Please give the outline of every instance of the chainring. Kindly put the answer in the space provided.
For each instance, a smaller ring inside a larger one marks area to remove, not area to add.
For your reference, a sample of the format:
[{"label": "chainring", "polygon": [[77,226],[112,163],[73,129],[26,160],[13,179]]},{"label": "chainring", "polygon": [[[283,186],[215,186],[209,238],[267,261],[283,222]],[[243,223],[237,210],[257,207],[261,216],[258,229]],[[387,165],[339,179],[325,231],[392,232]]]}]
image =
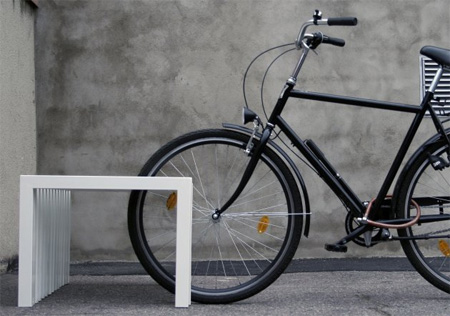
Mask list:
[{"label": "chainring", "polygon": [[[355,216],[350,212],[348,212],[345,221],[345,227],[347,234],[351,233],[355,230],[361,225],[357,220]],[[372,232],[372,236],[371,243],[369,247],[376,245],[381,238],[381,234],[382,232],[380,228],[373,228]],[[367,246],[363,237],[359,236],[352,240],[352,241],[358,245],[363,247],[367,247]]]}]

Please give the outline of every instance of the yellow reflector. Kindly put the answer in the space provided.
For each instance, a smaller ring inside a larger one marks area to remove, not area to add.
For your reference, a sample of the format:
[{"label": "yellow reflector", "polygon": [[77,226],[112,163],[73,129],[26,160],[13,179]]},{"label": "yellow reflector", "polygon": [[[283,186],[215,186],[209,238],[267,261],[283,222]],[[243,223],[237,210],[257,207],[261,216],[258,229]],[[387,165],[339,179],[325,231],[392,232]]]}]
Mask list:
[{"label": "yellow reflector", "polygon": [[167,211],[168,210],[173,210],[175,208],[177,201],[177,194],[176,192],[172,192],[169,196],[166,202]]},{"label": "yellow reflector", "polygon": [[439,239],[438,245],[440,250],[446,257],[450,257],[450,248],[449,244],[445,241],[441,239],[440,241]]},{"label": "yellow reflector", "polygon": [[265,233],[269,224],[269,217],[267,216],[262,216],[261,219],[260,219],[257,227],[258,233],[262,234]]}]

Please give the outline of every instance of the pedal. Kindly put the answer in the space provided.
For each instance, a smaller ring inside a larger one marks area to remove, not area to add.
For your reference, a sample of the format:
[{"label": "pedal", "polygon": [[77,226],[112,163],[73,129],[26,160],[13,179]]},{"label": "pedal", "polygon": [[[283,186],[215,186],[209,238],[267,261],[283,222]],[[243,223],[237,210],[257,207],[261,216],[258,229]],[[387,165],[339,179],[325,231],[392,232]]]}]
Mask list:
[{"label": "pedal", "polygon": [[325,248],[327,251],[336,252],[346,253],[347,251],[347,247],[346,245],[334,244],[325,244]]}]

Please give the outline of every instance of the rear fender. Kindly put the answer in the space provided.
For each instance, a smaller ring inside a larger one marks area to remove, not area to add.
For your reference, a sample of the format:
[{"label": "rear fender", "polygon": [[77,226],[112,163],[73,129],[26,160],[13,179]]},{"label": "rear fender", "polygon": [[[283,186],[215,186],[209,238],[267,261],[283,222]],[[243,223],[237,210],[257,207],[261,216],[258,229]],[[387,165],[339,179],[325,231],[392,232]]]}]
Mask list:
[{"label": "rear fender", "polygon": [[[397,208],[397,198],[405,178],[412,166],[417,157],[428,150],[430,146],[438,142],[444,141],[444,139],[440,133],[434,135],[421,145],[408,160],[401,172],[399,177],[396,183],[393,196],[394,198],[392,205]],[[446,128],[445,133],[450,137],[450,128]]]}]

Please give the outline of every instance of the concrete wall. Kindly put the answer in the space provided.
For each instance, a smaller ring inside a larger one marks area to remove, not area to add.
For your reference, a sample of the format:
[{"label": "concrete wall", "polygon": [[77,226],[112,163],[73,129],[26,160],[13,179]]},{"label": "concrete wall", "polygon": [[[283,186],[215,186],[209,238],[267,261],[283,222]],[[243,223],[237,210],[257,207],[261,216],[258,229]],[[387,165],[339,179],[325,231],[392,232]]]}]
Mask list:
[{"label": "concrete wall", "polygon": [[34,52],[34,19],[35,11],[31,4],[23,0],[0,0],[0,7],[0,113],[0,271],[18,254],[18,242],[19,232],[18,228],[19,210],[19,174],[36,174],[36,130]]},{"label": "concrete wall", "polygon": [[[346,39],[346,48],[320,47],[318,56],[311,53],[298,87],[303,89],[416,104],[419,100],[419,50],[424,45],[449,46],[450,22],[450,8],[446,0],[424,1],[357,0],[215,1],[166,0],[138,1],[98,0],[94,1],[41,1],[37,19],[36,68],[37,73],[38,173],[43,174],[84,175],[135,175],[151,154],[170,139],[185,132],[207,127],[220,127],[221,122],[238,122],[243,104],[241,89],[243,72],[251,59],[266,48],[293,41],[302,23],[310,18],[314,9],[320,8],[326,16],[358,16],[358,27],[332,27],[320,29],[327,34]],[[360,196],[369,200],[375,196],[411,119],[410,115],[311,102],[292,101],[285,115],[305,138],[313,138]],[[126,228],[127,193],[83,193],[75,195],[74,203],[72,255],[73,260],[100,259],[134,259]],[[346,212],[338,200],[307,168],[302,168],[310,191],[313,213],[311,238],[302,241],[298,256],[307,257],[335,255],[323,251],[323,243],[335,241],[344,235],[343,220]],[[298,54],[292,53],[274,66],[266,84],[266,103],[270,108],[295,64]],[[272,55],[256,65],[248,80],[250,107],[260,113],[258,84]],[[401,255],[399,244],[375,247],[373,255]],[[365,256],[368,252],[354,245],[346,256]],[[419,143],[429,136],[432,131],[425,126],[419,133]]]}]

